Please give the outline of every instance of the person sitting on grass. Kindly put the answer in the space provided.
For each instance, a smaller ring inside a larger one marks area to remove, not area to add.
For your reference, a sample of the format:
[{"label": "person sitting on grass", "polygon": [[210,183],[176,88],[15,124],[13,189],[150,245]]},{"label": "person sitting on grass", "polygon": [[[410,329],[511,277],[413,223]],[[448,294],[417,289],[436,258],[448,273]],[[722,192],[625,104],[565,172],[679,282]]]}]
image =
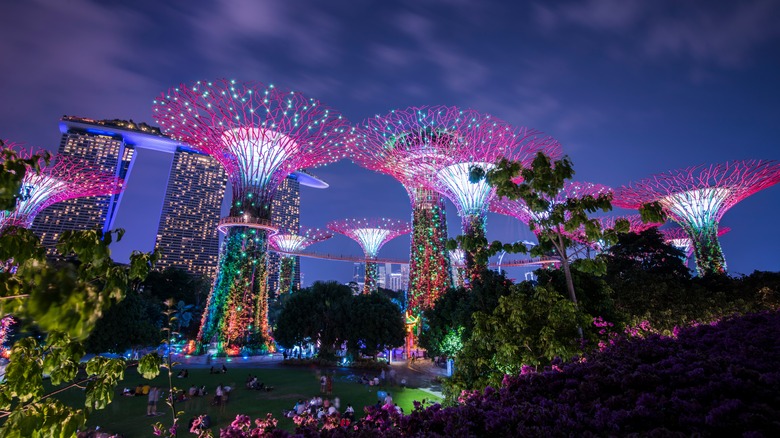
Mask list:
[{"label": "person sitting on grass", "polygon": [[222,368],[221,372],[224,373],[228,372],[227,371],[227,369],[225,365],[225,364],[222,364]]},{"label": "person sitting on grass", "polygon": [[217,387],[215,391],[215,394],[214,399],[212,404],[217,406],[222,405],[224,392],[222,383],[220,383]]},{"label": "person sitting on grass", "polygon": [[351,404],[347,404],[347,408],[346,408],[343,416],[350,421],[354,421],[354,409]]},{"label": "person sitting on grass", "polygon": [[143,385],[142,385],[139,383],[136,387],[134,393],[135,396],[139,396],[143,395]]},{"label": "person sitting on grass", "polygon": [[188,390],[188,394],[190,398],[194,397],[198,395],[198,388],[193,384]]}]

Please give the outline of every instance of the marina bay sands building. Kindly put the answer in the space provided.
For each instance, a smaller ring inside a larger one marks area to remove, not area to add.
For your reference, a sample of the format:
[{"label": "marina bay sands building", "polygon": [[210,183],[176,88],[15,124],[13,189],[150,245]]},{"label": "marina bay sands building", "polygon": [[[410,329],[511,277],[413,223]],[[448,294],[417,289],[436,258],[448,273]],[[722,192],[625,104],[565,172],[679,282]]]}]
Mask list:
[{"label": "marina bay sands building", "polygon": [[[65,115],[60,121],[59,126],[62,136],[58,154],[70,156],[97,164],[100,171],[116,175],[132,186],[132,172],[137,149],[146,149],[172,154],[172,160],[161,211],[149,214],[160,214],[155,246],[160,249],[161,255],[156,267],[162,269],[173,266],[214,279],[220,250],[217,227],[221,214],[221,207],[227,184],[227,177],[223,168],[216,160],[166,136],[157,127],[125,120],[96,120]],[[56,204],[39,213],[31,229],[41,237],[42,243],[52,253],[62,231],[100,228],[106,231],[114,228],[115,213],[121,208],[122,194],[109,197],[80,198]],[[272,205],[272,220],[281,228],[296,232],[300,230],[300,184],[317,188],[327,188],[327,184],[308,174],[298,171],[286,179],[277,192]],[[269,282],[273,291],[278,278],[278,257],[271,253]],[[299,261],[296,257],[296,284],[300,284]]]}]

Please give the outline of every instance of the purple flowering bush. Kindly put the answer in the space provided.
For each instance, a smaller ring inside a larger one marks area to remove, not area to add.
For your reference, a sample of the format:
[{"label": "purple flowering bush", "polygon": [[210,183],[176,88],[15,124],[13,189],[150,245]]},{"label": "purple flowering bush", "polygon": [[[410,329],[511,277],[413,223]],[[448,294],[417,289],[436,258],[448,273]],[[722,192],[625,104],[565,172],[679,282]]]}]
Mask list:
[{"label": "purple flowering bush", "polygon": [[[621,436],[635,434],[643,436],[775,436],[780,425],[780,312],[764,312],[681,329],[673,336],[663,336],[641,326],[642,336],[619,337],[602,349],[569,364],[556,361],[542,372],[535,372],[526,366],[517,376],[506,376],[498,390],[488,386],[484,391],[463,392],[457,406],[445,408],[439,405],[424,407],[418,404],[410,415],[402,416],[393,411],[368,407],[365,418],[346,426],[329,425],[326,429],[313,422],[300,421],[294,435],[307,437],[418,436]],[[249,420],[241,418],[241,431],[223,429],[222,436],[284,436],[288,434],[272,427],[256,432],[248,428]]]}]

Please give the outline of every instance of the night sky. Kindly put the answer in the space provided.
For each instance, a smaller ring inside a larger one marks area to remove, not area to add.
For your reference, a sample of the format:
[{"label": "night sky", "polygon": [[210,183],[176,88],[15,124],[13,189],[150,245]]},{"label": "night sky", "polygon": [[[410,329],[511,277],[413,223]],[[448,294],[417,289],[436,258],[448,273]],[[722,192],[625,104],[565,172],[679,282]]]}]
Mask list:
[{"label": "night sky", "polygon": [[[431,0],[397,1],[267,1],[245,0],[201,1],[39,1],[4,2],[0,9],[3,22],[0,28],[0,138],[56,150],[60,136],[57,123],[63,114],[99,119],[118,118],[151,122],[152,100],[170,87],[202,79],[256,80],[303,92],[342,112],[353,123],[400,107],[443,104],[485,111],[513,124],[538,129],[558,139],[575,164],[576,179],[618,186],[672,169],[739,159],[780,159],[780,2],[773,0],[719,1],[686,1],[593,0],[580,2]],[[331,185],[326,191],[302,187],[301,224],[322,228],[329,220],[347,217],[384,216],[409,219],[410,207],[404,189],[392,179],[344,161],[313,171]],[[733,230],[720,238],[731,274],[780,269],[780,235],[775,227],[780,209],[780,185],[747,198],[726,213],[721,223]],[[130,249],[151,250],[171,159],[161,154],[141,150],[116,224],[128,232],[113,254],[119,260],[126,259]],[[352,263],[302,260],[305,284],[318,279],[349,280]],[[532,234],[516,220],[490,214],[487,237],[506,240],[529,239]],[[358,245],[343,236],[312,246],[311,250],[361,255]],[[408,258],[409,239],[407,235],[386,245],[379,256]],[[456,210],[449,204],[450,235],[460,232]]]}]

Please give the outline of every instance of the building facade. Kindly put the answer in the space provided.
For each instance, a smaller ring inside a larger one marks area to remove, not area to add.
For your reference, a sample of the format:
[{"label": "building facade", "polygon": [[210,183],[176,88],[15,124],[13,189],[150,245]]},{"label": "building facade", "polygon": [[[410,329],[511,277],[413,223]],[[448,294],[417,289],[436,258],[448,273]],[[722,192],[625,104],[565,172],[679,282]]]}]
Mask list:
[{"label": "building facade", "polygon": [[[300,233],[300,184],[295,174],[283,180],[276,192],[272,202],[271,213],[271,219],[275,226],[279,227],[280,232],[295,233]],[[268,289],[271,293],[275,293],[278,287],[280,266],[280,256],[274,252],[270,252],[268,258]],[[296,256],[292,281],[292,289],[300,289],[301,285],[300,257]]]},{"label": "building facade", "polygon": [[174,154],[157,232],[155,246],[160,252],[160,257],[157,263],[158,268],[178,267],[191,273],[203,275],[213,280],[216,274],[219,251],[219,239],[217,227],[227,182],[227,175],[222,166],[210,156],[179,147]]},{"label": "building facade", "polygon": [[[135,147],[127,142],[124,136],[101,125],[92,124],[90,120],[64,117],[60,125],[62,134],[58,155],[71,157],[83,160],[95,165],[97,170],[126,179],[131,171],[135,156]],[[99,228],[105,231],[110,230],[121,199],[122,194],[118,195],[72,199],[52,205],[37,215],[30,229],[41,238],[42,244],[51,255],[55,252],[54,248],[62,232],[68,230],[86,230]],[[73,122],[75,120],[83,120],[87,123]]]}]

